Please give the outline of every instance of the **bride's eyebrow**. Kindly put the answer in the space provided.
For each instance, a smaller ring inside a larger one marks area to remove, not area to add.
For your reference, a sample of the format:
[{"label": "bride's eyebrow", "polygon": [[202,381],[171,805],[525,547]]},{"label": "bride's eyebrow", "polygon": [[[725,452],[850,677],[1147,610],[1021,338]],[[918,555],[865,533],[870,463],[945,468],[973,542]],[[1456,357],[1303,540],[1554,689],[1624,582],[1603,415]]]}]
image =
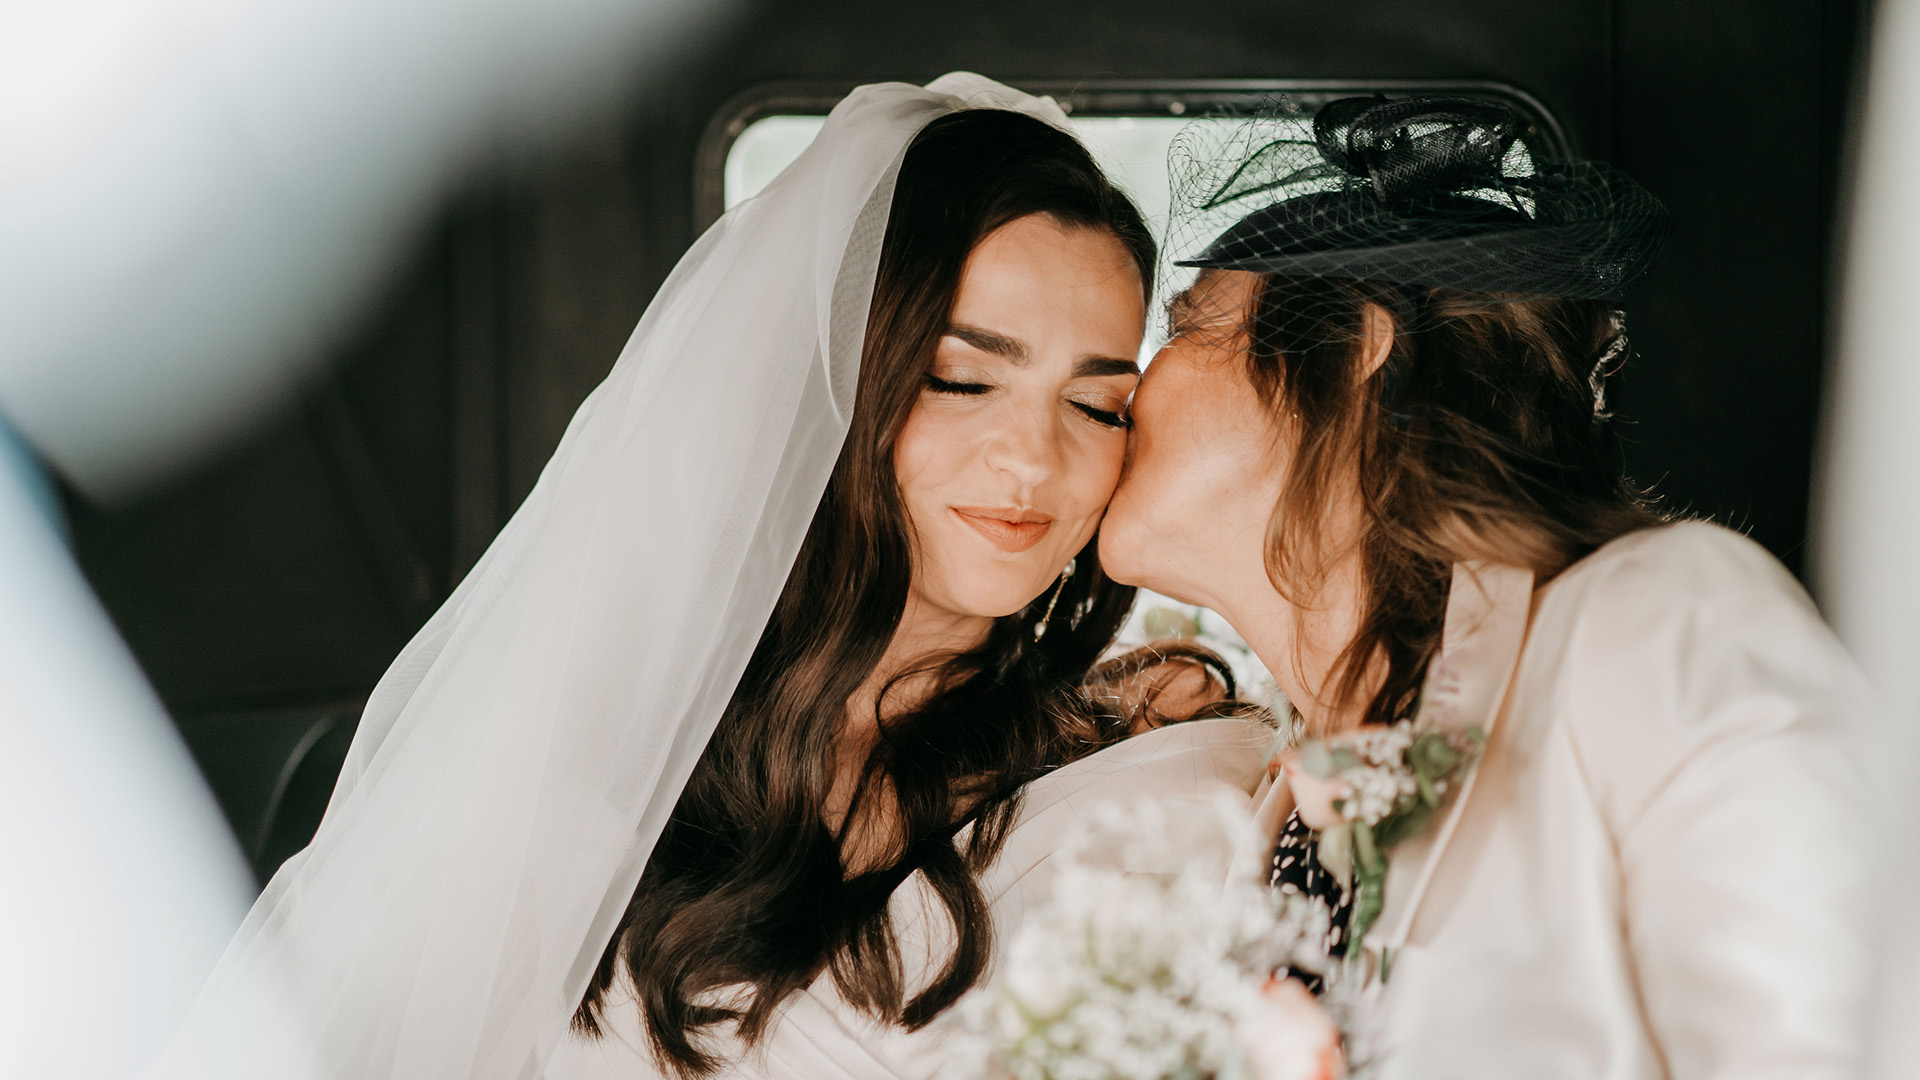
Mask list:
[{"label": "bride's eyebrow", "polygon": [[1024,343],[1014,338],[992,331],[964,324],[950,324],[944,332],[945,336],[951,336],[983,352],[1002,357],[1020,365],[1024,365],[1030,361],[1030,353]]},{"label": "bride's eyebrow", "polygon": [[[1030,362],[1030,353],[1024,343],[1007,335],[965,324],[950,324],[944,332],[945,336],[951,336],[981,351],[1004,358],[1023,366]],[[1093,355],[1080,357],[1075,363],[1072,373],[1074,378],[1122,375],[1137,376],[1141,373],[1137,362],[1132,359]]]},{"label": "bride's eyebrow", "polygon": [[1140,376],[1140,369],[1136,360],[1111,357],[1090,355],[1079,358],[1075,363],[1072,373],[1074,378],[1124,375],[1125,376]]}]

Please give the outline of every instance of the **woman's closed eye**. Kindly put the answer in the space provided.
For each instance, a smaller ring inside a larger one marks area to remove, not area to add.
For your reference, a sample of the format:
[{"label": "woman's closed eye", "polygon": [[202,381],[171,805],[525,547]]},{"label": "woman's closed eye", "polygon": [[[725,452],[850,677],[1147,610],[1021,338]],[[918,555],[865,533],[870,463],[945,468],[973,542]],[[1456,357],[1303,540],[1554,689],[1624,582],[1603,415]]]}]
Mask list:
[{"label": "woman's closed eye", "polygon": [[[1106,427],[1123,429],[1131,427],[1131,418],[1127,415],[1125,398],[1116,398],[1109,394],[1096,393],[1091,395],[1069,396],[1065,402],[1086,419]],[[925,379],[928,391],[942,396],[963,397],[977,397],[989,394],[1001,387],[993,383],[980,381],[960,373],[948,378],[928,372]]]},{"label": "woman's closed eye", "polygon": [[1131,427],[1132,422],[1123,405],[1116,407],[1106,407],[1104,403],[1099,403],[1070,399],[1070,404],[1090,419],[1105,426],[1124,429]]},{"label": "woman's closed eye", "polygon": [[986,394],[995,388],[990,384],[959,379],[949,380],[929,373],[926,378],[928,388],[935,393],[958,396],[977,396]]}]

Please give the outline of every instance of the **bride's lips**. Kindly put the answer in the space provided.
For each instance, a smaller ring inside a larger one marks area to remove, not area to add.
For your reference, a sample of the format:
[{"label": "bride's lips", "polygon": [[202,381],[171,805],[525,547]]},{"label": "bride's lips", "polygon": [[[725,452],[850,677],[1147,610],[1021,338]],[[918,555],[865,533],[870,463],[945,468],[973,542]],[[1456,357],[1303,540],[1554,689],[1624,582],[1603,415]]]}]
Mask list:
[{"label": "bride's lips", "polygon": [[1034,547],[1042,540],[1053,523],[1051,518],[1034,511],[1000,507],[957,507],[950,507],[959,519],[971,527],[996,546],[1011,553],[1024,552]]}]

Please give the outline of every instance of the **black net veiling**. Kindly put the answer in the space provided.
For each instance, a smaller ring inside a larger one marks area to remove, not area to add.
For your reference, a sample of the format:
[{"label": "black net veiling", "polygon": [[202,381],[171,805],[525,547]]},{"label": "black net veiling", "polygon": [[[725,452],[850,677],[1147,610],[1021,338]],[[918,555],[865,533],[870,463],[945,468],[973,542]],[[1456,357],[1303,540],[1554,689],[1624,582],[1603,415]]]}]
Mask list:
[{"label": "black net veiling", "polygon": [[1303,279],[1334,279],[1475,293],[1488,304],[1521,297],[1611,298],[1652,264],[1669,232],[1670,218],[1660,202],[1626,175],[1604,163],[1535,157],[1526,118],[1502,104],[1468,98],[1373,96],[1333,100],[1309,117],[1282,99],[1235,126],[1193,125],[1175,140],[1170,157],[1172,204],[1165,252],[1175,266],[1253,271]]}]

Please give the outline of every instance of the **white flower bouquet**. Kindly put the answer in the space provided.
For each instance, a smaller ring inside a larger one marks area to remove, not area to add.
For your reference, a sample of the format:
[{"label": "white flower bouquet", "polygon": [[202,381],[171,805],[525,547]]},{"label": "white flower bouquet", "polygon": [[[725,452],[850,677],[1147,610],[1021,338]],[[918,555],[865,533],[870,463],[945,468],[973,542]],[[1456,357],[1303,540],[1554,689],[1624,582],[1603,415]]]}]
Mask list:
[{"label": "white flower bouquet", "polygon": [[[1323,905],[1299,896],[1283,896],[1258,882],[1229,882],[1219,836],[1243,843],[1253,830],[1243,811],[1223,802],[1207,814],[1150,803],[1129,807],[1106,807],[1093,839],[1067,855],[1049,906],[1031,916],[1008,944],[990,983],[971,994],[955,1011],[958,1032],[952,1045],[970,1076],[1038,1080],[1330,1080],[1341,1075],[1340,1036],[1333,1022],[1298,982],[1274,976],[1284,968],[1325,971],[1328,913]],[[1126,869],[1183,866],[1173,875]]]}]

